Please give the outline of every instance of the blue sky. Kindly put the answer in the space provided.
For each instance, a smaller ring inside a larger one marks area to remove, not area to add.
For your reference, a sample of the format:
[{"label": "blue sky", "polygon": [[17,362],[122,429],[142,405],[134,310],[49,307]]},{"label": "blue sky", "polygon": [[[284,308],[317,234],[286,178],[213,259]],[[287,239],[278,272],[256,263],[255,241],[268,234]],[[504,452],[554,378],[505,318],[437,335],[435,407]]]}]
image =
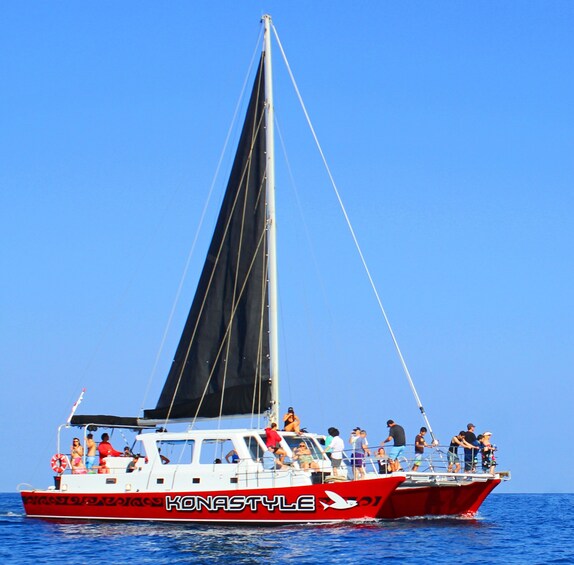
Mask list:
[{"label": "blue sky", "polygon": [[[201,234],[155,376],[146,392],[172,305],[258,37],[260,15],[271,14],[410,370],[437,436],[445,442],[469,421],[492,432],[502,468],[512,469],[513,479],[500,492],[572,492],[574,456],[567,442],[574,391],[572,219],[574,176],[574,5],[569,2],[251,2],[127,2],[4,3],[0,40],[0,216],[2,288],[0,310],[1,441],[11,458],[11,472],[0,477],[0,491],[13,491],[21,481],[42,487],[50,483],[49,459],[55,451],[56,432],[83,387],[88,390],[79,412],[130,415],[155,404],[193,294],[209,235]],[[401,422],[413,439],[422,422],[305,125],[275,48],[277,118],[294,178],[278,163],[279,251],[282,344],[282,407],[295,406],[307,428],[322,431],[333,424],[347,434],[356,424],[367,428],[371,444],[385,438],[387,418]],[[227,152],[205,224],[212,227],[231,158]]]}]

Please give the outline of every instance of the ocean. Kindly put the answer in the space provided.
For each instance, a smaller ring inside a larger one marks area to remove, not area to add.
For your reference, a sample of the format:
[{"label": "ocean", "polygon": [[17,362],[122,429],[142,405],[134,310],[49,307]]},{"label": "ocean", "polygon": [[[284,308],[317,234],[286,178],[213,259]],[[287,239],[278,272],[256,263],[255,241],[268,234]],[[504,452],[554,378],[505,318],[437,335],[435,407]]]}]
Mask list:
[{"label": "ocean", "polygon": [[419,519],[324,526],[297,526],[236,528],[148,523],[98,522],[78,523],[59,523],[26,518],[18,494],[0,494],[0,562],[4,564],[24,563],[53,564],[132,564],[223,563],[244,564],[293,562],[298,563],[360,563],[364,562],[489,564],[495,563],[561,564],[574,563],[574,494],[493,494],[486,500],[477,516],[472,519]]}]

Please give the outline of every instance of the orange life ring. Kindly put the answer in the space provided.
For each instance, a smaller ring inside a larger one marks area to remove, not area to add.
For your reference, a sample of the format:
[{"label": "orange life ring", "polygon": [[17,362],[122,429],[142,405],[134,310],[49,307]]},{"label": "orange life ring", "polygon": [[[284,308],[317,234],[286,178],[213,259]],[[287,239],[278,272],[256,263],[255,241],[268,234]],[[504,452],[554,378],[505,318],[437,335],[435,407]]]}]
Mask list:
[{"label": "orange life ring", "polygon": [[64,454],[58,453],[52,457],[51,462],[51,467],[53,471],[59,474],[62,474],[68,466],[68,459]]}]

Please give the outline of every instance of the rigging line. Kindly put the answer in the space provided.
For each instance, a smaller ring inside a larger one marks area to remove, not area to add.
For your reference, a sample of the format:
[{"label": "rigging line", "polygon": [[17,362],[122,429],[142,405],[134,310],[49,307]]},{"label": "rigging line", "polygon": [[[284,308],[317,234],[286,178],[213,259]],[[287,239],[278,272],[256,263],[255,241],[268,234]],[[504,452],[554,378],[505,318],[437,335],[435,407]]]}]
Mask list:
[{"label": "rigging line", "polygon": [[233,115],[223,146],[201,215],[198,227],[193,240],[173,303],[153,366],[149,376],[145,391],[143,400],[139,412],[143,412],[151,386],[151,384],[154,378],[173,318],[183,289],[183,285],[187,275],[198,239],[201,231],[219,174],[229,143],[241,106],[249,81],[256,58],[259,52],[259,48],[263,32],[261,31],[256,44]]},{"label": "rigging line", "polygon": [[[166,424],[170,416],[181,381],[183,377],[185,367],[187,363],[199,324],[213,279],[217,265],[218,265],[224,242],[227,237],[233,214],[239,198],[239,192],[237,192],[234,199],[232,209],[226,224],[221,243],[218,250],[210,276],[207,287],[200,309],[179,374],[178,380],[174,390],[170,405],[166,415]],[[250,163],[253,152],[253,148],[254,138],[252,138],[248,159],[239,182],[239,186],[242,186],[247,173],[247,169]],[[264,112],[262,112],[257,123],[256,131],[258,132],[264,119]],[[206,390],[205,389],[200,402],[203,402]],[[198,411],[192,421],[195,422],[198,416]],[[206,388],[209,383],[209,380],[207,381]],[[211,372],[209,378],[211,379],[212,374]]]},{"label": "rigging line", "polygon": [[381,311],[390,334],[404,372],[424,420],[428,427],[431,437],[435,440],[431,425],[427,417],[402,353],[379,294],[361,249],[359,243],[336,184],[310,118],[291,69],[274,24],[272,28],[292,83],[314,140],[330,180],[356,248]]},{"label": "rigging line", "polygon": [[[249,195],[249,190],[251,174],[253,152],[252,151],[248,160],[245,182],[245,190],[243,198],[243,204],[241,214],[241,227],[239,235],[239,240],[237,244],[237,254],[233,285],[232,304],[239,306],[239,301],[237,298],[237,288],[243,248],[244,229],[247,203]],[[231,336],[232,328],[230,324],[230,331],[226,341],[226,353],[224,361],[223,381],[221,387],[221,393],[220,410],[218,422],[218,429],[220,429],[224,403],[228,370],[229,353],[231,345]],[[258,133],[258,129],[254,123],[253,125],[256,132],[252,131],[251,148],[253,148]]]},{"label": "rigging line", "polygon": [[[263,342],[264,338],[269,336],[264,336],[264,332],[265,316],[267,308],[267,303],[266,299],[268,288],[268,261],[264,261],[264,267],[261,274],[261,307],[259,319],[259,333],[256,370],[253,388],[251,420],[251,428],[254,428],[255,417],[257,416],[257,421],[259,425],[261,421],[261,414],[255,411],[255,406],[261,406],[263,389]],[[263,249],[266,250],[268,245],[267,240],[268,224],[266,221],[266,227],[263,239]]]},{"label": "rigging line", "polygon": [[[305,235],[315,274],[328,315],[327,319],[329,323],[330,328],[334,328],[334,317],[327,291],[316,254],[313,246],[309,226],[306,220],[303,207],[287,151],[287,149],[277,117],[277,113],[275,113],[275,121],[276,129],[285,161],[297,207],[302,222]],[[344,348],[338,333],[334,333],[334,340],[338,349],[343,350]],[[321,360],[314,353],[313,358],[316,374],[321,375],[322,371],[318,370],[317,368]],[[310,337],[315,335],[311,328],[312,322],[309,315],[307,320],[309,327]],[[323,347],[322,343],[314,339],[315,347],[314,352]],[[285,348],[286,346],[286,332],[282,333]],[[306,299],[305,304],[306,310],[309,310],[309,305]],[[289,379],[289,392],[291,393],[291,384]],[[285,355],[283,359],[288,360],[289,356]],[[289,369],[287,373],[289,376]]]}]

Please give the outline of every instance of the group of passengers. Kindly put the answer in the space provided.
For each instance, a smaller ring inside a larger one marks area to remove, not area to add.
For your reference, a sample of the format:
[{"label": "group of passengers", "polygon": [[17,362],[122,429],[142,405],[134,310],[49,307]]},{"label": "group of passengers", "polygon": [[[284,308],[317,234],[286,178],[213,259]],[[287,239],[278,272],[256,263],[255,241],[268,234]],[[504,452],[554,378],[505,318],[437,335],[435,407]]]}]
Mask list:
[{"label": "group of passengers", "polygon": [[[139,456],[133,454],[127,445],[122,452],[118,451],[111,445],[108,433],[103,433],[99,445],[94,441],[92,433],[88,433],[86,437],[86,446],[87,450],[84,464],[84,447],[82,446],[79,438],[73,438],[70,454],[70,458],[72,474],[101,473],[106,473],[110,471],[107,469],[105,460],[107,456],[122,457],[128,457],[132,458],[132,471]],[[96,464],[96,457],[99,456],[98,466]]]},{"label": "group of passengers", "polygon": [[[483,472],[494,474],[496,465],[495,452],[497,447],[490,443],[492,432],[485,432],[477,436],[474,434],[475,426],[469,422],[466,432],[462,431],[451,439],[447,454],[448,462],[448,472],[458,473],[462,469],[457,449],[461,446],[464,450],[464,472],[476,472],[480,455]],[[404,470],[400,461],[406,449],[406,434],[402,426],[390,419],[386,423],[389,430],[387,437],[376,450],[376,458],[380,475]],[[365,466],[366,458],[371,456],[366,430],[356,427],[352,430],[349,441],[351,448],[350,463],[355,480],[365,479],[366,475]],[[331,427],[325,439],[323,452],[331,459],[332,474],[336,477],[340,476],[340,469],[344,456],[345,445],[337,428]],[[266,430],[267,461],[267,468],[284,468],[286,454],[280,443],[281,437],[277,430],[277,424],[273,423]],[[427,427],[421,427],[414,440],[414,457],[410,471],[418,471],[422,462],[425,448],[438,448],[438,440],[434,440],[428,444],[425,436],[428,432]],[[307,444],[303,440],[293,451],[293,460],[298,461],[301,469],[311,469],[320,467],[314,460]],[[291,406],[284,418],[284,431],[290,431],[301,435],[300,422]],[[387,453],[384,445],[392,441]]]},{"label": "group of passengers", "polygon": [[473,473],[477,470],[479,454],[480,455],[482,471],[486,473],[494,474],[497,463],[495,456],[496,446],[491,443],[492,432],[487,431],[477,436],[475,433],[475,424],[469,423],[466,431],[462,430],[459,434],[451,439],[448,454],[448,471],[456,473],[460,471],[461,467],[460,459],[458,455],[458,446],[463,447],[464,451],[464,471]]},{"label": "group of passengers", "polygon": [[[448,472],[458,473],[461,469],[461,461],[458,454],[458,448],[462,447],[464,451],[464,471],[474,473],[477,468],[480,454],[483,473],[494,474],[496,465],[495,452],[497,447],[490,443],[492,432],[475,435],[475,425],[469,422],[466,431],[461,431],[451,439],[447,454],[448,460]],[[94,441],[92,432],[86,435],[86,445],[87,451],[84,464],[84,450],[79,438],[73,438],[71,449],[71,465],[73,474],[97,473],[107,473],[106,460],[108,456],[132,458],[127,470],[132,472],[140,455],[133,455],[127,445],[122,452],[115,450],[109,440],[109,434],[103,432],[99,445]],[[292,456],[289,460],[286,450],[281,446],[282,437],[279,433],[277,423],[271,423],[265,430],[265,438],[266,450],[261,458],[264,469],[285,469],[295,461],[302,470],[319,469],[319,464],[314,458],[309,446],[302,436],[299,444],[292,451]],[[389,429],[388,436],[377,449],[376,458],[379,474],[385,474],[403,470],[400,460],[406,448],[406,436],[404,428],[390,419],[386,422]],[[366,478],[365,464],[366,458],[371,456],[366,430],[356,427],[352,430],[349,440],[351,447],[350,463],[355,481]],[[345,456],[345,445],[338,429],[330,426],[324,442],[323,452],[330,459],[333,477],[340,477],[342,462]],[[439,446],[436,440],[429,444],[426,440],[427,428],[422,427],[415,438],[414,447],[415,455],[411,470],[418,471],[422,461],[425,448],[433,448]],[[300,428],[300,420],[290,406],[283,419],[283,431],[292,432],[301,437],[305,431]],[[239,463],[239,457],[235,450],[231,450],[225,457],[227,463]],[[394,442],[387,453],[384,446],[390,441]],[[168,459],[160,453],[161,463],[169,463]],[[99,454],[99,464],[96,466],[96,458]]]}]

